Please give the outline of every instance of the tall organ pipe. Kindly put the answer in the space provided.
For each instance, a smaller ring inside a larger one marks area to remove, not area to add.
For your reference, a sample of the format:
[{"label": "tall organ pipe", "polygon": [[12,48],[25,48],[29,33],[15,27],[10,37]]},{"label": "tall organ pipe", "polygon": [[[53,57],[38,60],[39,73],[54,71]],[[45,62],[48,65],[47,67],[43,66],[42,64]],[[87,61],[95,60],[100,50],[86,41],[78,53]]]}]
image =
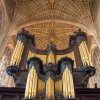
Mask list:
[{"label": "tall organ pipe", "polygon": [[37,74],[39,70],[40,72],[40,67],[42,64],[42,62],[40,61],[41,60],[35,57],[33,57],[29,59],[27,63],[28,64],[28,68],[29,70],[27,80],[25,92],[25,100],[30,99],[35,99],[36,97],[37,90],[37,86],[38,74]]},{"label": "tall organ pipe", "polygon": [[31,99],[36,97],[36,94],[37,90],[36,92],[37,88],[37,77],[38,79],[36,71],[33,65],[32,67],[29,71],[27,79],[26,87],[25,92],[25,98],[27,99]]},{"label": "tall organ pipe", "polygon": [[75,94],[73,81],[72,70],[72,65],[70,61],[68,60],[64,60],[66,61],[62,60],[62,62],[60,66],[61,66],[62,79],[63,89],[63,95],[65,99],[74,99],[75,98]]},{"label": "tall organ pipe", "polygon": [[50,77],[49,77],[46,82],[46,99],[54,99],[54,80]]},{"label": "tall organ pipe", "polygon": [[[16,43],[15,49],[12,56],[11,60],[10,65],[19,65],[20,63],[23,52],[24,48],[24,43],[25,45],[26,40],[25,36],[20,35],[18,36],[19,38],[17,41],[17,45]],[[24,39],[23,40],[23,38],[24,38]]]},{"label": "tall organ pipe", "polygon": [[81,41],[79,45],[79,49],[81,57],[83,64],[84,65],[91,65],[92,67],[92,64],[89,52],[87,47],[86,42],[84,39],[83,41]]}]

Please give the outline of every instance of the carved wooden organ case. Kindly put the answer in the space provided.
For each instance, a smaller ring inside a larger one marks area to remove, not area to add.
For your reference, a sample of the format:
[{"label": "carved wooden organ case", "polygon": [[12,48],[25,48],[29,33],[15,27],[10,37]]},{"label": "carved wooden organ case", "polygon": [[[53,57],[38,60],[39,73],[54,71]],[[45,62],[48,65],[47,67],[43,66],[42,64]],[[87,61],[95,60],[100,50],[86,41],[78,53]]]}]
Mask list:
[{"label": "carved wooden organ case", "polygon": [[75,88],[86,88],[88,83],[89,78],[95,74],[95,69],[96,68],[92,67],[91,59],[88,51],[87,44],[87,40],[86,33],[85,33],[80,30],[72,35],[70,36],[69,47],[64,50],[58,50],[56,49],[56,45],[51,42],[51,43],[47,45],[47,49],[45,50],[40,50],[35,47],[35,39],[34,35],[29,34],[29,32],[23,29],[22,31],[18,33],[16,38],[17,42],[16,41],[16,46],[11,59],[10,66],[7,67],[7,73],[14,78],[14,80],[17,88],[18,87],[25,87],[25,100],[34,100],[32,99],[38,100],[40,97],[42,100],[46,99],[45,100],[49,99],[53,100],[58,98],[58,100],[62,99],[71,100],[75,99]]}]

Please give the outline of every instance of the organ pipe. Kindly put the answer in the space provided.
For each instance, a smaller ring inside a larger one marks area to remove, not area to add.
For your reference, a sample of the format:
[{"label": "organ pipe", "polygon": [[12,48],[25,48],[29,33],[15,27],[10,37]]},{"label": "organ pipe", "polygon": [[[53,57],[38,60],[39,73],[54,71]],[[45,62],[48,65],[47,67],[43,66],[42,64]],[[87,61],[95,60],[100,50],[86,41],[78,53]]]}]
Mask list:
[{"label": "organ pipe", "polygon": [[84,65],[92,65],[92,64],[89,52],[85,41],[82,41],[79,46],[79,49],[81,57],[83,64]]},{"label": "organ pipe", "polygon": [[46,82],[46,99],[54,99],[54,82],[52,78],[50,76]]},{"label": "organ pipe", "polygon": [[37,79],[38,79],[36,71],[33,65],[29,72],[27,79],[26,87],[25,94],[25,98],[30,99],[35,98],[36,97],[37,87]]},{"label": "organ pipe", "polygon": [[54,55],[52,51],[51,50],[48,56],[48,63],[50,63],[55,64],[55,59]]},{"label": "organ pipe", "polygon": [[[21,60],[22,55],[24,48],[24,42],[18,39],[17,41],[17,45],[16,43],[15,49],[12,56],[10,63],[10,65],[19,65]],[[13,79],[12,81],[12,77],[9,77],[8,81],[9,79],[9,81],[7,85],[7,86],[11,86]]]},{"label": "organ pipe", "polygon": [[68,67],[67,65],[63,73],[62,78],[63,82],[62,80],[63,84],[63,92],[64,98],[68,99],[75,98],[74,86],[73,81],[72,74],[69,68]]},{"label": "organ pipe", "polygon": [[22,41],[21,40],[17,40],[17,43],[13,54],[11,60],[10,65],[19,65],[22,55],[24,49],[24,45]]}]

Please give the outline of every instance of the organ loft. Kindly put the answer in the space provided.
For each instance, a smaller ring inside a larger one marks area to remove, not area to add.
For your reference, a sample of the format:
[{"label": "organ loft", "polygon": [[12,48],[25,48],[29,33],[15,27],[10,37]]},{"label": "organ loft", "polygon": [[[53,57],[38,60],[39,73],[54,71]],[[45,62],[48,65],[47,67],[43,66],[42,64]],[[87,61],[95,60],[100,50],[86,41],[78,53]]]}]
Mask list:
[{"label": "organ loft", "polygon": [[[94,66],[92,64],[89,52],[87,46],[87,34],[79,29],[71,35],[70,36],[69,43],[69,47],[65,49],[61,50],[57,49],[56,45],[54,42],[54,38],[50,35],[50,42],[45,50],[39,49],[36,48],[35,43],[35,36],[31,34],[23,28],[22,30],[17,33],[16,40],[16,45],[13,53],[11,59],[10,63],[6,70],[8,75],[10,75],[14,80],[15,84],[15,88],[11,88],[14,89],[19,89],[15,92],[19,91],[23,94],[22,99],[20,97],[16,99],[21,100],[69,100],[80,100],[82,99],[78,99],[79,97],[84,94],[85,89],[92,96],[92,92],[87,89],[89,78],[93,76],[95,74],[96,70]],[[90,97],[91,99],[92,100],[97,100],[92,98],[94,97]],[[89,100],[91,100],[90,99],[85,99],[83,98],[82,100]],[[51,31],[51,35],[53,34],[53,31]],[[83,93],[83,94],[80,93],[84,92]]]}]

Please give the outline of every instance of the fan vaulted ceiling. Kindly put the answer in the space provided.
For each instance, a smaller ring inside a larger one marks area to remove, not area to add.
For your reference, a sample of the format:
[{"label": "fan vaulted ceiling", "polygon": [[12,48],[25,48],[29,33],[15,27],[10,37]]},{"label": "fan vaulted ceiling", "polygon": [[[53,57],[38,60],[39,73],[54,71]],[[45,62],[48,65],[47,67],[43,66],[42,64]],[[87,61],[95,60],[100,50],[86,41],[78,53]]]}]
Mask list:
[{"label": "fan vaulted ceiling", "polygon": [[[62,22],[53,22],[55,23],[49,22],[45,22],[47,23],[42,23],[31,25],[24,28],[30,32],[30,33],[35,35],[35,39],[36,47],[40,49],[42,49],[40,48],[45,49],[47,47],[47,43],[48,45],[52,40],[56,45],[58,50],[59,49],[64,49],[68,47],[69,41],[69,36],[73,34],[73,32],[77,31],[79,27],[78,27],[74,25],[61,23]],[[87,30],[81,29],[85,31]]]},{"label": "fan vaulted ceiling", "polygon": [[[67,47],[68,46],[67,42],[69,39],[69,35],[75,31],[80,27],[81,29],[81,26],[76,26],[71,24],[65,23],[60,22],[60,20],[66,21],[70,21],[74,23],[78,23],[87,27],[89,27],[89,25],[92,25],[94,20],[94,4],[95,0],[5,0],[6,2],[8,15],[11,22],[15,24],[17,28],[18,27],[23,26],[33,34],[35,35],[36,39],[36,44],[37,48],[41,49],[41,48],[45,49],[47,44],[50,42],[50,39],[48,39],[50,35],[50,30],[53,30],[54,32],[55,42],[57,45],[58,49],[63,49]],[[35,25],[34,23],[35,21]],[[83,28],[82,30],[84,30]],[[48,22],[45,22],[46,21]],[[37,22],[39,23],[36,23]]]}]

